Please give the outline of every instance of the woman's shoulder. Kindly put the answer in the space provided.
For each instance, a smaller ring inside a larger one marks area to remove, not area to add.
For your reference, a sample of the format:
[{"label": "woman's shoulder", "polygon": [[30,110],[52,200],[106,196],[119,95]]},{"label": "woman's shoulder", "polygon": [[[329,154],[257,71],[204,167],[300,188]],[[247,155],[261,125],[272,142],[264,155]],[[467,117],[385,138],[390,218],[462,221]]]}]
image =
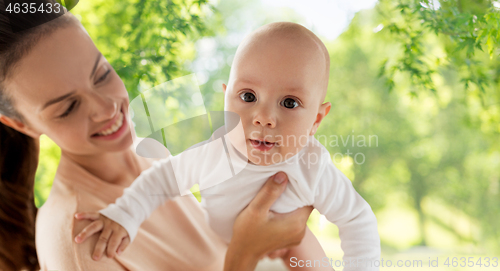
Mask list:
[{"label": "woman's shoulder", "polygon": [[108,204],[96,194],[91,193],[87,189],[83,189],[78,186],[74,186],[69,182],[63,181],[56,176],[52,185],[50,193],[46,201],[38,210],[36,220],[36,230],[44,235],[65,235],[75,230],[78,220],[74,219],[74,214],[77,212],[88,211],[97,211],[103,208]]},{"label": "woman's shoulder", "polygon": [[74,218],[74,214],[79,211],[97,211],[100,207],[90,205],[85,202],[92,202],[90,195],[84,191],[80,191],[74,187],[65,183],[55,179],[49,196],[46,202],[39,208],[36,219],[36,245],[38,257],[42,270],[123,270],[117,262],[106,258],[100,261],[98,265],[94,266],[94,262],[91,258],[93,246],[95,240],[88,240],[82,244],[77,244],[74,240],[75,235],[91,222],[87,220],[78,221]]},{"label": "woman's shoulder", "polygon": [[48,198],[38,210],[36,219],[37,223],[37,227],[43,227],[47,224],[53,226],[57,225],[56,221],[57,222],[63,219],[72,212],[76,211],[77,201],[77,192],[75,188],[70,186],[65,185],[56,179],[54,181]]},{"label": "woman's shoulder", "polygon": [[49,269],[53,269],[57,263],[54,261],[55,255],[63,255],[68,257],[73,245],[67,240],[70,239],[72,224],[71,215],[76,209],[76,198],[74,195],[75,192],[69,187],[62,186],[55,180],[48,198],[42,206],[38,210],[36,218],[36,246],[38,256],[42,270]]},{"label": "woman's shoulder", "polygon": [[[43,205],[38,210],[36,218],[36,234],[38,251],[43,251],[47,250],[48,246],[52,247],[55,243],[60,243],[56,246],[65,245],[64,240],[71,232],[73,224],[73,216],[77,209],[78,203],[78,198],[76,189],[63,183],[56,179],[55,178],[49,196]],[[38,248],[40,245],[41,249]]]}]

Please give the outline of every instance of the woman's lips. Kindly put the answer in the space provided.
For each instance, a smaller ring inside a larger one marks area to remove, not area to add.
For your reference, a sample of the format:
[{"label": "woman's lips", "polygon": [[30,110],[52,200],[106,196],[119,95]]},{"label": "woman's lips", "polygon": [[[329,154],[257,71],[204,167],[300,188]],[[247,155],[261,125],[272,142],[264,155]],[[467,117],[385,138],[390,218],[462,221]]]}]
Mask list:
[{"label": "woman's lips", "polygon": [[251,142],[252,147],[260,151],[268,151],[274,147],[275,145],[275,143],[273,143],[265,141],[254,140],[250,139],[250,144]]},{"label": "woman's lips", "polygon": [[[121,122],[121,125],[113,132],[109,134],[104,135],[97,133],[91,136],[94,137],[92,138],[110,140],[115,139],[119,137],[124,133],[128,126],[126,117],[122,109],[119,114],[121,119],[122,120],[118,120],[115,122]],[[115,125],[117,124],[112,124]],[[112,128],[107,128],[110,129]]]},{"label": "woman's lips", "polygon": [[108,123],[97,132],[92,135],[97,135],[102,133],[109,129],[116,124],[119,120],[119,118],[123,118],[122,113],[123,115],[123,112],[121,108],[120,111],[116,114],[115,115]]}]

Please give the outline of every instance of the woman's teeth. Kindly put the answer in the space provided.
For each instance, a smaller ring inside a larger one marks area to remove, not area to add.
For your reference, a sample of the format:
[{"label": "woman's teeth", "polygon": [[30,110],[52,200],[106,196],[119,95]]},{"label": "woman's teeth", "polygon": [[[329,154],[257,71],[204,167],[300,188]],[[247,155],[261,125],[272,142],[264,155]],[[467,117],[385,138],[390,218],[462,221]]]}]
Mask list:
[{"label": "woman's teeth", "polygon": [[116,122],[109,128],[101,132],[97,133],[97,135],[104,136],[109,135],[115,132],[122,126],[123,122],[123,115],[121,111],[120,111]]}]

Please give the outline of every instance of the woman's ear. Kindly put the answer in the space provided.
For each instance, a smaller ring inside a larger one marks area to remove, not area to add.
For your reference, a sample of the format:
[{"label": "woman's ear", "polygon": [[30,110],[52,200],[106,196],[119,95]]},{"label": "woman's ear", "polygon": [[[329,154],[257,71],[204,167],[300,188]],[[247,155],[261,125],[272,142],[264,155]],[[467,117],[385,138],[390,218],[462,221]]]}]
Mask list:
[{"label": "woman's ear", "polygon": [[225,94],[227,86],[223,83],[222,85],[223,89],[223,93]]},{"label": "woman's ear", "polygon": [[314,135],[316,132],[320,124],[323,119],[329,112],[331,108],[331,103],[329,102],[327,102],[320,105],[315,122],[314,122],[310,132],[310,135]]},{"label": "woman's ear", "polygon": [[1,123],[13,129],[26,135],[36,139],[36,138],[40,137],[41,134],[33,130],[22,122],[14,118],[8,117],[0,114],[0,123]]}]

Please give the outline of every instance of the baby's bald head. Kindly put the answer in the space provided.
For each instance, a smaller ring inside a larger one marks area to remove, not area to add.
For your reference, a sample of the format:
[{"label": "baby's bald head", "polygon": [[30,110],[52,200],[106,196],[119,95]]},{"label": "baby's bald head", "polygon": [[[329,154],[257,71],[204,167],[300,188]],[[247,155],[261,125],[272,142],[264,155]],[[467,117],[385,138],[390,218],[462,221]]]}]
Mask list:
[{"label": "baby's bald head", "polygon": [[275,22],[263,26],[259,28],[246,37],[238,47],[233,63],[232,70],[242,64],[241,62],[255,54],[260,54],[264,51],[270,52],[275,55],[282,55],[282,58],[296,58],[299,60],[297,63],[314,66],[315,77],[319,80],[321,95],[321,102],[324,100],[328,83],[329,75],[330,59],[328,51],[322,41],[311,31],[299,24],[288,22]]}]

